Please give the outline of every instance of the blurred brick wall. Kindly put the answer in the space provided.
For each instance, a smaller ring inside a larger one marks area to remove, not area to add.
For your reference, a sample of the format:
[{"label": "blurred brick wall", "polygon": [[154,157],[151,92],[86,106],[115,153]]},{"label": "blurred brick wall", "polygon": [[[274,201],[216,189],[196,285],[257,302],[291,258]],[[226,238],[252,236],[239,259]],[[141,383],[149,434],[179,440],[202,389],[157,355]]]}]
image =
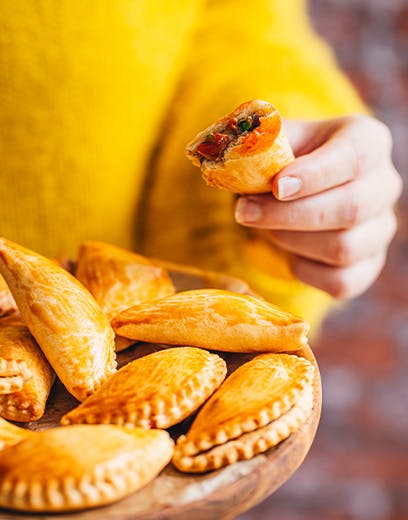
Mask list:
[{"label": "blurred brick wall", "polygon": [[[301,469],[278,492],[251,511],[241,516],[239,520],[408,520],[408,191],[406,185],[399,207],[399,231],[393,243],[387,265],[376,284],[365,294],[329,316],[318,341],[313,345],[322,373],[324,404],[319,432],[311,451]],[[310,0],[310,11],[315,27],[333,47],[341,65],[377,116],[390,126],[394,137],[394,156],[396,165],[408,185],[408,2],[404,0]]]}]

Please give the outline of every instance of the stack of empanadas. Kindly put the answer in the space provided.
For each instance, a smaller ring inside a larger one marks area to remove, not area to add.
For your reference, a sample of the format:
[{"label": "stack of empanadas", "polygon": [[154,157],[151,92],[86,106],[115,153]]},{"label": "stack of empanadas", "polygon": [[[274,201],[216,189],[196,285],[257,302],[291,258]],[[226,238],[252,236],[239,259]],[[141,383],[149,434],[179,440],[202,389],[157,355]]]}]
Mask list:
[{"label": "stack of empanadas", "polygon": [[314,373],[314,366],[305,359],[294,355],[269,353],[260,355],[238,368],[221,386],[206,403],[197,416],[187,434],[178,438],[173,462],[180,470],[190,472],[202,472],[219,468],[242,459],[248,459],[274,446],[286,438],[306,420],[311,413],[313,405],[312,384]]},{"label": "stack of empanadas", "polygon": [[[247,459],[276,445],[301,426],[312,411],[314,366],[297,353],[307,342],[308,323],[258,298],[221,289],[176,290],[166,268],[144,257],[102,242],[86,242],[80,246],[78,258],[68,264],[74,276],[58,264],[5,239],[0,239],[0,272],[9,286],[0,290],[7,302],[0,318],[0,506],[27,511],[66,511],[110,503],[138,489],[157,475],[170,460],[181,471],[198,473],[216,469],[241,459]],[[67,390],[81,403],[61,417],[61,426],[36,433],[13,425],[1,418],[23,422],[38,420],[44,413],[56,373]],[[157,351],[137,358],[138,346],[122,359],[122,369],[116,370],[116,352],[138,341],[154,344]],[[194,415],[199,412],[188,432],[177,439],[176,448],[165,430]],[[228,369],[221,352],[247,354],[246,362],[225,379]]]}]

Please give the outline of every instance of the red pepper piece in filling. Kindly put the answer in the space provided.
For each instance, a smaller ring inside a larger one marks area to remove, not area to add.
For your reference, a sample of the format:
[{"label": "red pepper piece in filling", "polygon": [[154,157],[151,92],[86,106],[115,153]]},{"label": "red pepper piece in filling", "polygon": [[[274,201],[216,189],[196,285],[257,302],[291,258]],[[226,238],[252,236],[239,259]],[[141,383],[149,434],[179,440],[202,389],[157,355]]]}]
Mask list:
[{"label": "red pepper piece in filling", "polygon": [[211,160],[217,160],[221,158],[225,150],[229,144],[232,140],[232,137],[228,135],[219,133],[215,133],[207,136],[207,140],[203,142],[197,147],[196,152],[206,159]]}]

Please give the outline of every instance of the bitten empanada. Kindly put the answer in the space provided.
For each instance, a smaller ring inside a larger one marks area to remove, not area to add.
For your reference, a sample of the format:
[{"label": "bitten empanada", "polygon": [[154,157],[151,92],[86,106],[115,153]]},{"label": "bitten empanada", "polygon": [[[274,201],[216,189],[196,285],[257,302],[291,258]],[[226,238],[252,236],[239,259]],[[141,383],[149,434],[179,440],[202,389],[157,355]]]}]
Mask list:
[{"label": "bitten empanada", "polygon": [[97,391],[79,406],[65,415],[61,420],[61,424],[98,423],[108,423],[129,426],[141,426],[147,428],[167,428],[183,420],[196,410],[218,387],[226,376],[226,364],[220,357],[201,349],[190,347],[181,347],[162,350],[137,359],[124,366]]},{"label": "bitten empanada", "polygon": [[29,430],[21,428],[5,420],[0,417],[0,451],[8,447],[16,444],[23,440],[35,435],[35,433]]},{"label": "bitten empanada", "polygon": [[241,366],[232,373],[201,409],[187,434],[178,438],[173,462],[180,470],[190,472],[201,472],[221,467],[237,460],[250,458],[256,454],[265,451],[290,435],[310,415],[313,406],[312,383],[314,375],[314,367],[307,359],[288,354],[262,354]]},{"label": "bitten empanada", "polygon": [[134,492],[152,480],[165,466],[171,458],[173,451],[173,442],[167,432],[160,430],[129,429],[110,425],[80,425],[63,428],[54,428],[36,433],[30,437],[0,452],[0,507],[23,511],[42,512],[58,512],[96,507],[116,501]]},{"label": "bitten empanada", "polygon": [[[46,402],[55,378],[55,374],[35,340],[25,325],[16,323],[10,323],[6,320],[0,320],[0,395],[0,416],[13,421],[25,422],[37,420],[44,414]],[[9,383],[9,387],[7,391],[7,383]]]},{"label": "bitten empanada", "polygon": [[203,178],[211,186],[226,189],[235,193],[251,194],[271,191],[272,187],[271,180],[274,175],[295,159],[285,133],[280,115],[274,106],[262,100],[253,100],[242,104],[198,134],[186,147],[186,155],[195,165],[201,167]]},{"label": "bitten empanada", "polygon": [[217,289],[199,289],[177,293],[176,295],[153,302],[141,304],[124,311],[112,320],[112,326],[119,335],[136,340],[158,343],[183,345],[187,344],[207,349],[234,352],[243,352],[294,351],[306,344],[309,326],[306,321],[260,299],[250,296]]},{"label": "bitten empanada", "polygon": [[88,291],[71,275],[53,261],[3,238],[0,242],[0,271],[8,284],[24,321],[57,374],[69,392],[79,400],[83,400],[96,390],[115,370],[116,366],[114,347],[114,334],[105,315]]},{"label": "bitten empanada", "polygon": [[107,316],[109,320],[124,310],[139,303],[165,297],[175,293],[175,288],[167,271],[143,256],[103,242],[87,241],[80,245],[75,274],[78,280],[88,289]]}]

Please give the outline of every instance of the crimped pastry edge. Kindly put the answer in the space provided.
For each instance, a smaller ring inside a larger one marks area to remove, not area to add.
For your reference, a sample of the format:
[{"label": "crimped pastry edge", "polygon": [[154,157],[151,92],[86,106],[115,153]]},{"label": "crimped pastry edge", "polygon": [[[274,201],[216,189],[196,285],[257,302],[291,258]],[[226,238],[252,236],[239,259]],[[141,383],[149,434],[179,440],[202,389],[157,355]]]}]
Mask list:
[{"label": "crimped pastry edge", "polygon": [[193,473],[201,473],[212,470],[218,469],[241,460],[247,460],[274,447],[287,438],[307,420],[313,409],[313,386],[309,385],[296,403],[287,412],[265,426],[250,432],[244,433],[238,438],[229,440],[223,444],[215,446],[208,450],[192,456],[185,455],[177,443],[172,460],[173,465],[182,472]]},{"label": "crimped pastry edge", "polygon": [[[244,434],[258,429],[265,426],[278,418],[287,412],[301,397],[304,392],[312,384],[315,374],[315,369],[312,363],[303,357],[280,353],[274,355],[295,357],[304,364],[304,372],[281,400],[275,401],[269,408],[264,408],[256,414],[246,419],[245,422],[238,424],[227,424],[216,431],[209,433],[204,431],[194,439],[190,441],[188,434],[180,436],[177,440],[177,446],[180,447],[185,455],[192,456],[204,451],[206,451],[218,445],[221,445]],[[270,354],[263,354],[255,358]],[[224,382],[227,384],[228,379]]]},{"label": "crimped pastry edge", "polygon": [[[157,398],[150,401],[146,401],[131,411],[127,410],[120,412],[121,402],[117,405],[118,412],[104,414],[101,405],[99,413],[91,413],[85,410],[82,417],[79,413],[76,418],[73,410],[61,417],[61,425],[65,426],[71,424],[113,424],[128,427],[142,427],[146,429],[155,428],[167,428],[181,421],[192,413],[219,387],[225,377],[227,370],[225,361],[218,355],[210,353],[209,362],[201,371],[189,380],[184,387],[178,389],[169,396],[170,402],[162,398]],[[71,413],[74,417],[70,417]]]},{"label": "crimped pastry edge", "polygon": [[61,480],[56,478],[47,480],[45,475],[44,480],[12,479],[4,478],[0,483],[0,506],[17,510],[51,512],[75,510],[104,505],[118,500],[136,491],[155,477],[167,464],[171,459],[173,451],[173,442],[169,437],[166,441],[166,447],[163,442],[154,447],[156,455],[159,448],[163,451],[163,461],[153,474],[149,474],[150,465],[143,465],[137,455],[135,459],[135,453],[128,453],[125,462],[123,456],[117,458],[98,465],[92,473],[85,474],[78,480],[68,476]]}]

